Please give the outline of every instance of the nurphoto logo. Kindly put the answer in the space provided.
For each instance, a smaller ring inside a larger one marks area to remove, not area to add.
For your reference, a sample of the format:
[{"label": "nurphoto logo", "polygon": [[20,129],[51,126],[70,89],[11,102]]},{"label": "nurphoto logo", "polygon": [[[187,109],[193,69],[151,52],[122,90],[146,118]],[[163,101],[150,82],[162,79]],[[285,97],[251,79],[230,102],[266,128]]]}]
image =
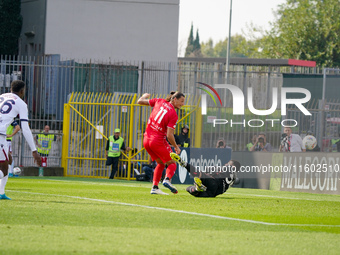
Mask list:
[{"label": "nurphoto logo", "polygon": [[[233,101],[233,115],[245,115],[245,98],[242,90],[235,85],[227,84],[217,84],[213,87],[205,83],[197,82],[197,83],[206,87],[206,88],[196,87],[206,92],[213,100],[216,107],[217,104],[213,94],[207,89],[208,88],[215,94],[219,101],[221,106],[223,106],[220,96],[215,89],[226,89],[231,93]],[[309,116],[312,114],[302,105],[311,99],[311,95],[310,91],[304,88],[289,87],[281,88],[281,115],[286,116],[286,106],[289,104],[294,104],[305,116]],[[250,86],[247,90],[247,105],[250,112],[259,116],[267,116],[275,112],[278,106],[278,88],[272,88],[272,105],[270,109],[255,109],[253,102],[253,90]],[[262,127],[265,122],[271,122],[273,127],[275,122],[280,122],[279,119],[267,119],[264,121],[260,119],[243,120],[242,122],[236,122],[232,120],[220,119],[213,119],[213,126],[220,125],[230,124],[231,128],[234,125],[241,125],[246,126],[246,124],[251,127]],[[202,115],[207,115],[207,99],[206,94],[202,94],[201,99],[201,111]],[[294,127],[298,124],[296,120],[292,119],[286,119],[281,122],[281,126],[287,126]],[[287,93],[299,93],[305,96],[302,98],[287,98]]]}]

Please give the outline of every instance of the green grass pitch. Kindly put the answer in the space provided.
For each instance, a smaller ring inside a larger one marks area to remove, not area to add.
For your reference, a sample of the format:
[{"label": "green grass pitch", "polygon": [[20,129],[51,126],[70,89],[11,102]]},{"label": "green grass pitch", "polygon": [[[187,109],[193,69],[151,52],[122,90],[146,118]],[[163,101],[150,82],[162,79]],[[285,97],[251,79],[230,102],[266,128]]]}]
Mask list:
[{"label": "green grass pitch", "polygon": [[8,179],[6,194],[13,199],[9,201],[0,200],[0,254],[157,254],[311,254],[340,254],[340,196],[231,188],[224,194],[215,198],[194,198],[185,191],[186,185],[175,185],[179,190],[179,194],[173,195],[165,187],[161,188],[170,196],[150,195],[151,183],[102,179],[50,177],[21,177]]}]

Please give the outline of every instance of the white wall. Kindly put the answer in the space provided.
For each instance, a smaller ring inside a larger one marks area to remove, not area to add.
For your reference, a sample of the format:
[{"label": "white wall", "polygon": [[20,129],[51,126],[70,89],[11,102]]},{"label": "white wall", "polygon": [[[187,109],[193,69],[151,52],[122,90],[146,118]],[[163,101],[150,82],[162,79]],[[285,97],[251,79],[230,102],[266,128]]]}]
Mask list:
[{"label": "white wall", "polygon": [[179,17],[179,0],[68,0],[47,0],[47,9],[45,47],[45,54],[61,54],[61,57],[81,59],[118,60],[139,60],[166,61],[177,62],[178,29]]}]

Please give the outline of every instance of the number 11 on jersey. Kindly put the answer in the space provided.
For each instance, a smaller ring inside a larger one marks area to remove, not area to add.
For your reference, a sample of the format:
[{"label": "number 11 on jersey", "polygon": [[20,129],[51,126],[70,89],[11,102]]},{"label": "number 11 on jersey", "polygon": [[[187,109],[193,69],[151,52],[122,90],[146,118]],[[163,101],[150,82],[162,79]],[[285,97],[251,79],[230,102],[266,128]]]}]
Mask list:
[{"label": "number 11 on jersey", "polygon": [[[160,110],[157,114],[154,119],[154,121],[156,121],[160,124],[164,116],[168,111],[165,109],[163,108],[165,107],[160,107]],[[158,122],[157,120],[158,118]]]}]

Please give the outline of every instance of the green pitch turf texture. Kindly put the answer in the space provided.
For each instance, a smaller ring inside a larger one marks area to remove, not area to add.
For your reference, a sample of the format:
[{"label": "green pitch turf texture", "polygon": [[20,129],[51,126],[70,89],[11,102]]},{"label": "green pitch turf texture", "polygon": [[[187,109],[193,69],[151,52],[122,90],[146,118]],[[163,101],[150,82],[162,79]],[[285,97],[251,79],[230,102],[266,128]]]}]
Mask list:
[{"label": "green pitch turf texture", "polygon": [[0,200],[0,254],[159,254],[340,254],[340,196],[230,188],[227,193],[215,198],[194,198],[185,191],[186,185],[176,185],[179,190],[179,194],[173,195],[166,188],[161,187],[170,196],[150,195],[151,183],[102,179],[47,177],[20,177],[8,179],[6,194],[13,199],[9,201]]}]

